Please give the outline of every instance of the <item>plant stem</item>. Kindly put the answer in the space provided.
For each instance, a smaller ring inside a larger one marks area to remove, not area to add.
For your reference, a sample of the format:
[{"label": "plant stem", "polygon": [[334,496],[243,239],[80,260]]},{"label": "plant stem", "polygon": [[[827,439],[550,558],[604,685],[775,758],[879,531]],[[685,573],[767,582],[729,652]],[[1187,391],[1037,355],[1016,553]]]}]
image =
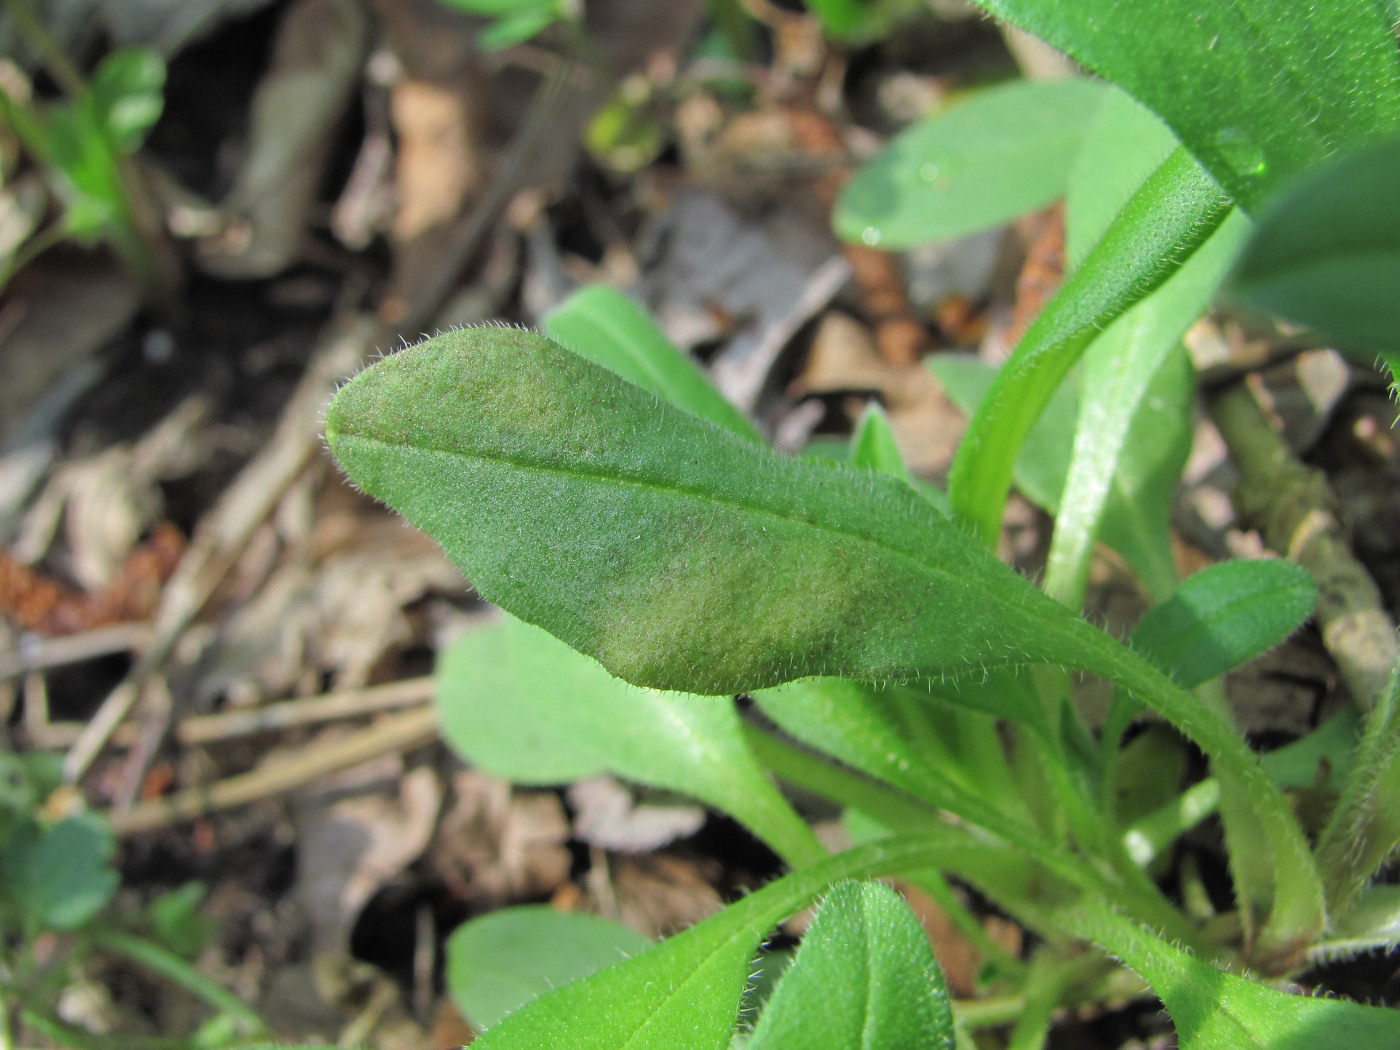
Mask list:
[{"label": "plant stem", "polygon": [[1125,687],[1197,743],[1212,761],[1217,777],[1230,777],[1246,800],[1272,857],[1273,909],[1261,938],[1261,965],[1290,966],[1297,951],[1312,941],[1326,923],[1326,910],[1321,878],[1304,832],[1280,791],[1238,732],[1216,711],[1174,683],[1144,659],[1085,622],[1079,629],[1079,642],[1097,655],[1094,661],[1081,661],[1082,666]]},{"label": "plant stem", "polygon": [[743,727],[746,743],[760,762],[782,781],[865,813],[892,831],[917,833],[933,827],[946,826],[937,813],[919,800],[825,761],[814,754],[754,725],[745,723]]},{"label": "plant stem", "polygon": [[95,944],[141,964],[189,992],[216,1010],[232,1017],[247,1035],[269,1034],[269,1028],[259,1015],[228,990],[206,977],[178,955],[145,939],[122,932],[98,927],[90,932]]}]

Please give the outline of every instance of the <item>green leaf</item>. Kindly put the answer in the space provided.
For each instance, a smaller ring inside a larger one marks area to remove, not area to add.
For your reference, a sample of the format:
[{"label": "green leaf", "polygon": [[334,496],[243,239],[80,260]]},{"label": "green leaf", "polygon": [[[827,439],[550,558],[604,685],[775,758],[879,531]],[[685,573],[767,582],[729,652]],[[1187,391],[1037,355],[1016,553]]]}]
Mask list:
[{"label": "green leaf", "polygon": [[1349,775],[1343,783],[1340,798],[1320,838],[1317,853],[1326,882],[1328,903],[1342,916],[1377,871],[1400,847],[1400,665],[1393,671],[1384,698],[1369,717]]},{"label": "green leaf", "polygon": [[1345,959],[1380,949],[1392,954],[1400,940],[1400,886],[1389,884],[1377,884],[1364,889],[1331,931],[1327,938],[1310,949],[1309,958],[1315,963],[1341,958]]},{"label": "green leaf", "polygon": [[1119,549],[1131,550],[1130,562],[1155,600],[1164,600],[1176,586],[1169,519],[1179,476],[1189,454],[1193,435],[1194,371],[1180,340],[1209,304],[1249,230],[1249,221],[1236,212],[1164,285],[1117,320],[1093,342],[1086,355],[1075,444],[1049,554],[1044,590],[1075,609],[1083,604],[1094,542],[1107,522],[1111,495],[1118,494]]},{"label": "green leaf", "polygon": [[[1352,708],[1344,708],[1317,729],[1292,743],[1261,756],[1260,764],[1277,784],[1286,790],[1307,789],[1333,791],[1350,773],[1359,734],[1359,721]],[[1131,855],[1144,866],[1185,832],[1217,811],[1221,785],[1212,778],[1197,783],[1157,810],[1136,820],[1124,835],[1124,842]]]},{"label": "green leaf", "polygon": [[834,39],[863,41],[879,35],[885,27],[885,20],[875,0],[807,0],[807,7],[817,16],[825,35]]},{"label": "green leaf", "polygon": [[452,332],[382,360],[343,386],[327,411],[327,442],[352,479],[439,540],[483,595],[601,661],[610,670],[635,684],[729,695],[823,672],[879,680],[977,671],[993,665],[1063,659],[1087,626],[969,540],[964,532],[897,481],[819,461],[784,458],[669,406],[531,332],[482,327]]},{"label": "green leaf", "polygon": [[1101,0],[977,0],[980,7],[1041,38],[1131,94],[1159,114],[1234,199],[1251,210],[1269,188],[1342,149],[1381,136],[1400,125],[1400,79],[1393,28],[1376,0],[1332,0],[1304,5],[1287,0],[1225,0],[1207,5],[1188,0],[1169,0],[1144,6]]},{"label": "green leaf", "polygon": [[509,907],[471,920],[454,930],[446,944],[447,986],[454,1002],[478,1030],[490,1028],[511,1012],[544,993],[649,949],[653,942],[627,926],[589,914],[559,911],[547,905]]},{"label": "green leaf", "polygon": [[871,401],[862,412],[848,446],[838,446],[828,455],[819,444],[811,443],[803,450],[803,455],[821,455],[903,481],[946,515],[948,511],[946,495],[939,489],[910,473],[899,450],[895,434],[888,418],[878,403]]},{"label": "green leaf", "polygon": [[1224,220],[1230,206],[1219,186],[1183,150],[1177,149],[1142,185],[1080,266],[1031,325],[972,420],[949,474],[949,495],[956,514],[967,522],[985,545],[994,547],[1015,462],[1029,431],[1080,355],[1107,325],[1163,284]]},{"label": "green leaf", "polygon": [[666,401],[755,442],[763,441],[753,424],[712,386],[701,368],[672,344],[648,313],[629,298],[603,285],[592,285],[579,290],[543,319],[545,333],[563,346]]},{"label": "green leaf", "polygon": [[[1169,556],[1162,554],[1164,523],[1150,509],[1170,499],[1182,451],[1189,451],[1190,421],[1182,404],[1193,392],[1194,373],[1180,357],[1157,371],[1126,436],[1120,469],[1113,472],[1097,537],[1120,554],[1153,594],[1176,572]],[[1013,469],[1014,485],[1032,502],[1053,515],[1059,513],[1071,461],[1080,410],[1079,373],[1074,372],[1054,391],[1026,440]],[[927,363],[961,411],[972,417],[997,378],[993,367],[969,355],[946,354],[929,357]]]},{"label": "green leaf", "polygon": [[1282,560],[1238,560],[1217,564],[1188,577],[1172,598],[1148,611],[1133,633],[1133,647],[1172,675],[1182,686],[1190,688],[1240,666],[1287,639],[1312,613],[1318,596],[1309,572]]},{"label": "green leaf", "polygon": [[462,634],[439,658],[436,695],[443,735],[451,747],[473,764],[521,784],[562,784],[607,771],[636,782],[686,793],[736,817],[793,864],[807,863],[826,855],[806,825],[774,787],[745,744],[738,716],[730,700],[638,688],[611,676],[603,667],[537,628],[507,616],[502,623]]},{"label": "green leaf", "polygon": [[837,885],[825,898],[792,966],[777,987],[756,1027],[748,1050],[780,1050],[819,1046],[833,1050],[953,1050],[953,1022],[945,978],[931,952],[927,934],[900,896],[884,884],[848,882]]},{"label": "green leaf", "polygon": [[[1226,561],[1190,576],[1172,597],[1147,612],[1132,635],[1132,646],[1186,688],[1191,688],[1231,671],[1285,640],[1311,615],[1317,599],[1316,586],[1308,572],[1285,561]],[[1101,736],[1106,762],[1111,765],[1120,760],[1113,755],[1123,732],[1142,709],[1138,702],[1120,691],[1114,698]]]},{"label": "green leaf", "polygon": [[[969,777],[961,757],[920,724],[921,708],[930,705],[929,698],[899,686],[880,690],[840,679],[810,679],[755,694],[754,698],[766,715],[792,736],[856,769],[892,785],[995,835],[1013,850],[1085,890],[1127,901],[1131,891],[1109,884],[1044,838],[1029,822],[1022,803],[999,785],[982,784]],[[1131,905],[1170,924],[1177,917],[1160,912],[1161,901],[1133,896]]]},{"label": "green leaf", "polygon": [[1233,279],[1233,294],[1245,304],[1315,328],[1369,364],[1375,354],[1384,353],[1391,362],[1400,361],[1400,206],[1400,138],[1346,155],[1303,177],[1272,200],[1260,214],[1259,228],[1244,254]]},{"label": "green leaf", "polygon": [[158,896],[146,908],[154,935],[162,945],[179,956],[191,958],[199,953],[209,941],[216,927],[214,922],[200,914],[199,907],[206,897],[207,888],[202,882],[192,881]]},{"label": "green leaf", "polygon": [[501,50],[523,43],[535,36],[563,17],[554,2],[546,2],[500,19],[489,26],[478,35],[477,41],[482,50],[489,52]]},{"label": "green leaf", "polygon": [[767,716],[792,737],[862,772],[997,833],[1011,842],[1033,833],[987,803],[983,787],[970,775],[946,730],[941,735],[928,716],[933,705],[930,696],[903,686],[875,687],[843,679],[813,678],[754,693],[754,700]]},{"label": "green leaf", "polygon": [[[1058,511],[1073,447],[1073,439],[1079,407],[1078,374],[1073,372],[1058,387],[1047,402],[1015,462],[1012,477],[1018,490],[1035,505],[1052,514]],[[952,401],[966,417],[973,417],[996,381],[998,368],[974,355],[959,353],[940,353],[925,358],[926,365],[942,385]]]},{"label": "green leaf", "polygon": [[1073,79],[1049,82],[1020,81],[986,90],[949,110],[902,132],[878,155],[863,165],[839,197],[832,217],[835,230],[842,239],[888,250],[902,250],[933,241],[947,240],[994,228],[1051,203],[1064,192],[1077,151],[1105,93],[1102,85],[1087,80]]},{"label": "green leaf", "polygon": [[740,900],[709,919],[631,959],[533,1000],[492,1028],[473,1044],[476,1050],[536,1050],[540,1047],[565,1047],[576,1050],[720,1050],[728,1044],[757,946],[773,927],[835,883],[851,878],[870,877],[940,864],[965,852],[979,853],[984,849],[962,830],[950,827],[915,838],[887,840],[848,851],[813,867],[795,872]]},{"label": "green leaf", "polygon": [[1102,675],[1135,692],[1243,780],[1287,883],[1277,885],[1285,935],[1310,937],[1321,921],[1321,893],[1301,829],[1243,741],[1223,718],[1175,686],[1147,663],[1036,590],[907,488],[879,475],[779,456],[655,399],[532,332],[484,327],[449,333],[376,363],[341,388],[327,412],[327,441],[353,480],[437,538],[483,595],[542,627],[635,684],[716,693],[747,691],[818,673],[881,679],[955,674],[1015,663],[1057,662]]},{"label": "green leaf", "polygon": [[1350,1050],[1389,1050],[1400,1043],[1400,1012],[1338,1000],[1285,993],[1222,971],[1178,949],[1100,904],[1088,902],[1064,916],[1077,932],[1095,941],[1147,980],[1166,1007],[1174,1023],[1182,1050],[1315,1050],[1319,1047],[1346,1047]]},{"label": "green leaf", "polygon": [[135,153],[163,112],[163,94],[166,78],[166,65],[159,53],[149,48],[127,48],[115,51],[105,57],[94,72],[90,85],[90,103],[95,123],[118,154]]},{"label": "green leaf", "polygon": [[910,475],[899,450],[895,435],[888,418],[880,406],[872,400],[862,411],[851,439],[852,449],[850,461],[854,466],[864,468],[900,480],[909,481]]},{"label": "green leaf", "polygon": [[68,930],[82,926],[102,910],[115,892],[120,879],[110,862],[115,850],[115,839],[108,825],[95,815],[83,813],[46,827],[31,819],[15,829],[0,853],[0,893],[10,897],[30,920],[43,929]]}]

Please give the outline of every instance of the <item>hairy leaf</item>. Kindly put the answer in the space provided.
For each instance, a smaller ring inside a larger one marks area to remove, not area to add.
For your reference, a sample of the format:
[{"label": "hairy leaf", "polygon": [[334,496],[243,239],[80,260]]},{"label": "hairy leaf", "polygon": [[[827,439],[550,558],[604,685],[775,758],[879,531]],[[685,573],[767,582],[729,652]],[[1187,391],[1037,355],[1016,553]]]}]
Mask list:
[{"label": "hairy leaf", "polygon": [[539,625],[637,685],[718,694],[741,692],[821,672],[880,679],[979,671],[988,665],[1062,659],[1086,625],[972,543],[960,529],[897,481],[817,461],[787,459],[656,400],[634,386],[527,331],[483,327],[449,333],[379,361],[340,389],[327,413],[327,441],[353,480],[439,540],[484,597]]},{"label": "hairy leaf", "polygon": [[1400,1012],[1337,1000],[1285,993],[1223,971],[1182,951],[1099,903],[1085,902],[1067,924],[1105,948],[1148,981],[1171,1015],[1182,1050],[1312,1050],[1319,1047],[1346,1047],[1350,1050],[1388,1050],[1400,1043]]},{"label": "hairy leaf", "polygon": [[342,388],[327,411],[327,440],[353,479],[438,539],[483,595],[544,628],[635,684],[713,693],[746,691],[818,673],[881,679],[955,674],[1000,664],[1060,662],[1109,677],[1140,696],[1243,779],[1286,881],[1277,884],[1284,935],[1309,937],[1321,921],[1321,892],[1301,830],[1277,790],[1230,725],[1138,657],[1033,588],[907,488],[890,479],[812,461],[786,459],[665,404],[533,333],[488,327],[452,332],[379,362]]},{"label": "hairy leaf", "polygon": [[1076,608],[1083,603],[1093,545],[1108,514],[1110,494],[1116,489],[1123,497],[1118,509],[1134,556],[1130,560],[1155,600],[1167,598],[1177,582],[1168,527],[1172,500],[1191,445],[1194,373],[1180,340],[1207,307],[1249,230],[1249,221],[1235,212],[1168,282],[1121,317],[1094,341],[1087,353],[1074,448],[1047,564],[1045,591]]},{"label": "hairy leaf", "polygon": [[798,871],[728,906],[722,912],[640,955],[536,999],[485,1033],[473,1046],[479,1050],[536,1050],[541,1046],[589,1050],[720,1050],[728,1044],[756,948],[773,926],[839,881],[931,866],[964,851],[980,852],[981,847],[961,829],[952,829],[911,839],[888,840],[851,850],[814,867]]},{"label": "hairy leaf", "polygon": [[1129,5],[1107,0],[976,0],[981,7],[1044,40],[1122,88],[1159,114],[1235,200],[1252,209],[1268,189],[1344,147],[1370,140],[1400,125],[1400,78],[1393,29],[1375,0],[1332,0],[1304,5],[1288,0],[1224,0],[1205,4],[1190,0],[1163,0],[1147,5]]},{"label": "hairy leaf", "polygon": [[1179,144],[1174,134],[1158,117],[1117,87],[1110,89],[1089,128],[1069,180],[1065,202],[1066,262],[1070,269],[1077,268],[1133,194]]},{"label": "hairy leaf", "polygon": [[1014,466],[1024,442],[1044,408],[1085,349],[1106,326],[1169,279],[1189,255],[1214,232],[1231,208],[1219,185],[1183,150],[1177,149],[1142,185],[1080,266],[1031,325],[972,420],[949,476],[949,495],[956,513],[970,524],[983,544],[994,546]]},{"label": "hairy leaf", "polygon": [[472,919],[452,932],[446,944],[447,986],[455,1004],[478,1030],[492,1027],[511,1012],[540,995],[649,949],[653,942],[629,927],[597,916],[537,905],[507,908]]},{"label": "hairy leaf", "polygon": [[1185,687],[1191,687],[1230,671],[1286,640],[1311,615],[1317,599],[1317,588],[1308,572],[1288,562],[1273,560],[1236,560],[1212,566],[1189,577],[1172,598],[1148,611],[1133,633],[1133,646],[1168,672]]},{"label": "hairy leaf", "polygon": [[748,1050],[789,1050],[796,1047],[824,1047],[833,1050],[953,1050],[953,1023],[946,982],[931,952],[927,933],[899,895],[882,883],[848,882],[837,885],[824,899],[792,965],[775,990],[754,1031]]}]

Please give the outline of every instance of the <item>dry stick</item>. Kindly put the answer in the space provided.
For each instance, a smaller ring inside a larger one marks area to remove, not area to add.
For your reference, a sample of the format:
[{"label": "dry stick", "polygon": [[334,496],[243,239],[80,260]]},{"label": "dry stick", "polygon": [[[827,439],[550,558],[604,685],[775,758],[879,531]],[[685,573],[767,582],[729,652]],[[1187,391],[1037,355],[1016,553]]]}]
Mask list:
[{"label": "dry stick", "polygon": [[1259,529],[1266,545],[1312,573],[1319,593],[1316,615],[1325,648],[1332,655],[1359,709],[1370,712],[1384,695],[1389,675],[1397,662],[1396,628],[1385,611],[1379,591],[1364,566],[1355,558],[1334,508],[1339,504],[1322,473],[1301,463],[1273,428],[1245,384],[1237,382],[1207,403],[1210,411],[1242,479],[1236,497],[1242,519]]},{"label": "dry stick", "polygon": [[[340,337],[331,339],[313,358],[269,445],[242,471],[211,513],[202,520],[185,558],[164,591],[152,641],[125,680],[113,690],[65,757],[63,773],[69,783],[79,780],[134,704],[146,679],[163,667],[178,641],[261,524],[319,446],[321,421],[327,395],[337,381],[356,370],[375,345],[382,345],[392,333],[364,317],[354,317]],[[406,328],[421,325],[445,297],[462,263],[475,249],[520,176],[564,96],[574,64],[562,61],[536,92],[524,122],[488,186],[443,251],[436,280],[413,292],[405,316]]]},{"label": "dry stick", "polygon": [[[434,691],[434,679],[429,675],[373,687],[341,691],[211,715],[191,717],[177,722],[173,731],[174,739],[181,745],[190,746],[214,743],[276,730],[305,726],[321,722],[353,719],[400,708],[416,706],[430,700]],[[30,731],[33,743],[42,748],[70,747],[84,729],[81,723],[60,721]],[[125,722],[112,735],[110,742],[115,747],[130,747],[138,740],[138,726]]]},{"label": "dry stick", "polygon": [[518,184],[521,175],[564,98],[574,72],[575,62],[561,59],[537,88],[522,122],[484,192],[443,245],[432,279],[410,292],[402,324],[409,331],[424,325],[446,297],[463,264],[476,249],[490,224]]},{"label": "dry stick", "polygon": [[30,672],[45,670],[111,654],[139,651],[147,646],[152,636],[151,625],[139,622],[114,624],[71,635],[49,639],[27,636],[14,651],[0,653],[0,681]]},{"label": "dry stick", "polygon": [[348,769],[374,758],[406,750],[434,741],[437,736],[436,710],[426,707],[385,717],[365,729],[324,744],[310,746],[295,755],[202,787],[185,789],[159,800],[139,803],[128,810],[108,813],[113,830],[120,836],[149,831],[218,811],[285,794],[324,776]]},{"label": "dry stick", "polygon": [[134,704],[146,680],[164,665],[177,643],[278,500],[318,448],[318,436],[326,393],[336,381],[353,371],[374,345],[375,321],[362,315],[351,319],[316,352],[268,444],[243,469],[210,513],[201,520],[190,546],[162,595],[151,642],[124,680],[108,696],[64,759],[63,774],[72,783],[81,777]]}]

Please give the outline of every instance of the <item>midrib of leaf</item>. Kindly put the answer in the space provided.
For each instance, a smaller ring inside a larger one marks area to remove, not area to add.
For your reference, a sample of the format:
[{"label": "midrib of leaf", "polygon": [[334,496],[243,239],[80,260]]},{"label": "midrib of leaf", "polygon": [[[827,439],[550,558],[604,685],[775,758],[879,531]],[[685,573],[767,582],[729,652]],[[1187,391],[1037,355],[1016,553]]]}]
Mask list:
[{"label": "midrib of leaf", "polygon": [[[966,575],[949,571],[939,563],[878,536],[760,503],[671,480],[661,481],[657,479],[553,465],[536,460],[500,454],[487,455],[404,442],[391,442],[361,434],[343,434],[338,440],[363,442],[417,454],[432,454],[589,483],[603,487],[628,486],[728,508],[791,523],[863,543],[910,562],[939,580],[962,582]],[[989,586],[983,589],[982,600],[995,603],[1013,617],[1034,616],[1045,632],[1069,647],[1056,659],[1077,666],[1074,632],[1066,631],[1059,615],[1040,615],[1039,603],[1008,600]],[[952,534],[956,526],[946,522],[947,533],[929,529],[930,539],[956,543],[960,539]],[[857,481],[874,479],[880,476],[850,471],[831,471],[832,476]],[[704,420],[697,421],[721,434],[729,433]],[[1022,664],[1043,662],[1029,657]],[[939,513],[930,507],[931,516]],[[1019,662],[1007,660],[1010,666]],[[975,557],[979,552],[968,550]]]},{"label": "midrib of leaf", "polygon": [[875,997],[875,984],[881,977],[876,967],[870,964],[872,958],[870,928],[870,916],[866,901],[863,897],[860,905],[862,921],[860,925],[861,945],[865,963],[861,968],[865,976],[865,983],[861,1007],[863,1020],[861,1038],[861,1047],[865,1050],[882,1050],[871,1042],[877,1033],[877,1020],[870,1006]]}]

